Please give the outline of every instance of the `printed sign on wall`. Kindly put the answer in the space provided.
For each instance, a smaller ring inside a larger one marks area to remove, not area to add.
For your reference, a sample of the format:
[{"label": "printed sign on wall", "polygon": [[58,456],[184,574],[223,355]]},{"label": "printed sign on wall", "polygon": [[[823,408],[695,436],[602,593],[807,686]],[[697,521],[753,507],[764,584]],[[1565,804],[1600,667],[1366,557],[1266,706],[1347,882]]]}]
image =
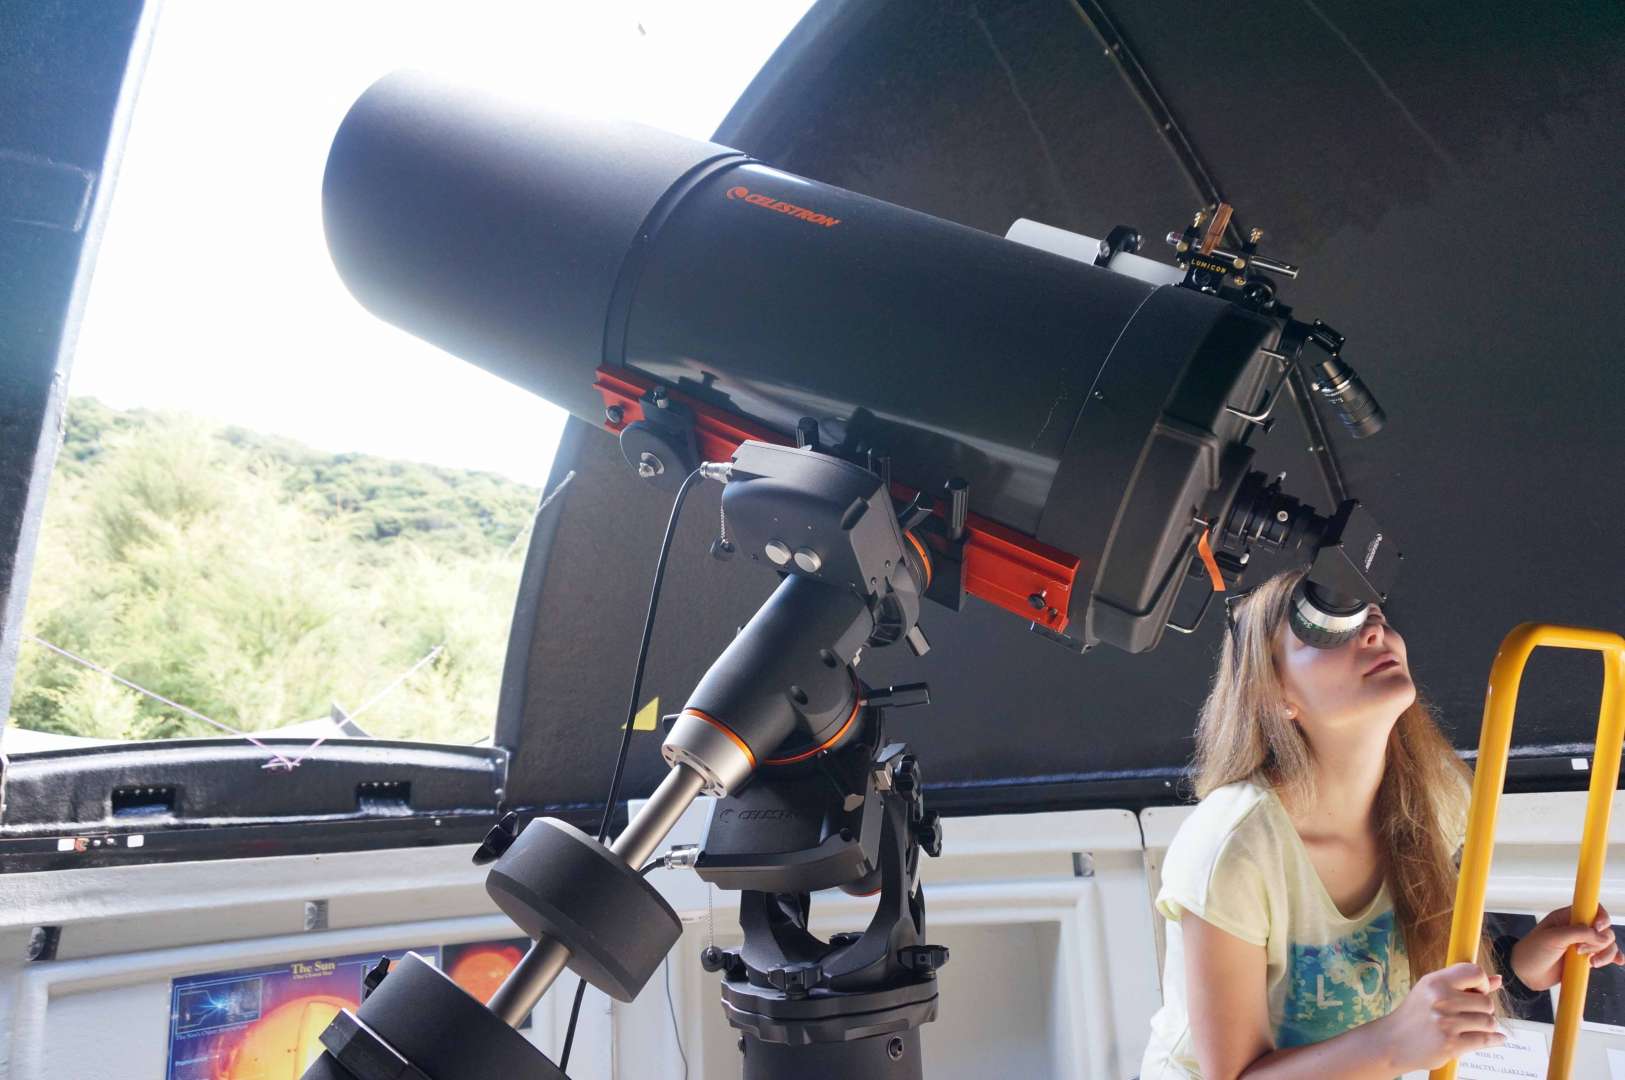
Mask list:
[{"label": "printed sign on wall", "polygon": [[[398,961],[409,949],[310,959],[226,972],[186,976],[172,980],[167,1080],[298,1080],[322,1050],[320,1035],[339,1011],[361,1005],[363,979],[383,955]],[[484,1002],[513,968],[531,942],[524,938],[410,949],[443,969],[459,986]]]}]

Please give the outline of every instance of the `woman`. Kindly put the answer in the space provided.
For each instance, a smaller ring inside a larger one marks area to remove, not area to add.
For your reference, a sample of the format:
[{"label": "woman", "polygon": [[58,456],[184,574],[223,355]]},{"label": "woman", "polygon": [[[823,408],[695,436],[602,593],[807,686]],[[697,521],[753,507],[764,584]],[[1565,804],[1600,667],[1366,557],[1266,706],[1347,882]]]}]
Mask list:
[{"label": "woman", "polygon": [[[1302,573],[1278,575],[1234,603],[1216,677],[1200,715],[1194,773],[1199,805],[1181,827],[1165,858],[1157,907],[1167,920],[1164,999],[1142,1067],[1141,1078],[1387,1080],[1505,1041],[1494,1020],[1502,977],[1473,962],[1444,967],[1468,794],[1467,772],[1416,695],[1403,641],[1375,606],[1357,637],[1331,650],[1308,647],[1286,625],[1291,595]],[[1571,943],[1590,955],[1593,967],[1622,962],[1605,910],[1592,926],[1570,927],[1568,908],[1551,913],[1510,950],[1511,975],[1530,991],[1545,990],[1560,981],[1563,952]]]}]

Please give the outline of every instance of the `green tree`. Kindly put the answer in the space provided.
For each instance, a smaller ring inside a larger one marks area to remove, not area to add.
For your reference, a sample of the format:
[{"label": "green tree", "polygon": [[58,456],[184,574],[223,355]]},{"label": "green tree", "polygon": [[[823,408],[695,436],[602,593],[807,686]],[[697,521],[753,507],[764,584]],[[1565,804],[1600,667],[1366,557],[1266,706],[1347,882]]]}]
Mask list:
[{"label": "green tree", "polygon": [[[117,412],[92,401],[72,402],[63,454],[47,503],[25,630],[234,728],[259,730],[324,716],[334,701],[353,711],[438,644],[441,653],[360,718],[361,726],[379,736],[468,742],[490,734],[521,553],[512,543],[526,526],[537,492],[493,476],[350,455],[324,455],[289,442],[166,414]],[[163,738],[219,734],[212,728],[27,642],[19,664],[11,721],[30,729],[109,738]]]}]

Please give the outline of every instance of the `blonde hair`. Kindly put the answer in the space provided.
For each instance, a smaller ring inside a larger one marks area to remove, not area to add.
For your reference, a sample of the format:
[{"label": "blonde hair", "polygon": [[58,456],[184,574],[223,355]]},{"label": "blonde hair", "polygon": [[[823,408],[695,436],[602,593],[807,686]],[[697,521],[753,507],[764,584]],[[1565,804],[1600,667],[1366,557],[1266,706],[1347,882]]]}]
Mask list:
[{"label": "blonde hair", "polygon": [[[1408,953],[1412,982],[1445,965],[1457,876],[1454,844],[1466,818],[1470,774],[1440,730],[1428,705],[1419,697],[1399,717],[1389,737],[1384,771],[1374,807],[1381,853],[1399,927]],[[1293,590],[1304,574],[1298,571],[1276,575],[1235,605],[1236,632],[1226,636],[1212,688],[1200,711],[1193,776],[1196,796],[1200,798],[1225,785],[1244,780],[1272,787],[1288,806],[1310,806],[1315,799],[1313,749],[1298,723],[1283,716],[1284,691],[1276,663],[1276,641],[1286,620]],[[1480,964],[1493,974],[1488,948],[1480,948]]]}]

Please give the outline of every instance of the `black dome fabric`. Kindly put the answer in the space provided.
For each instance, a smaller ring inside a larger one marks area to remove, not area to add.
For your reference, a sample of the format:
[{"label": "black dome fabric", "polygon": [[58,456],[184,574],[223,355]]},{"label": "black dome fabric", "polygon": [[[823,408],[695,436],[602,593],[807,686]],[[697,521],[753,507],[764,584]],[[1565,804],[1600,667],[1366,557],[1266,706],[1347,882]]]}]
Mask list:
[{"label": "black dome fabric", "polygon": [[[1346,351],[1391,418],[1381,435],[1355,444],[1327,418],[1346,481],[1408,555],[1390,615],[1409,643],[1415,675],[1460,748],[1476,746],[1485,679],[1499,639],[1521,620],[1577,623],[1625,632],[1625,419],[1625,367],[1619,359],[1620,182],[1625,176],[1625,10],[1613,5],[1408,4],[1339,0],[1213,6],[1180,0],[1119,6],[1109,14],[1239,217],[1266,230],[1264,252],[1304,267],[1281,291],[1300,317],[1321,317],[1348,336]],[[967,3],[819,3],[745,94],[715,138],[785,169],[1000,234],[1019,216],[1097,236],[1124,222],[1153,238],[1183,225],[1203,197],[1085,16],[1099,8],[1056,0]],[[873,652],[860,671],[870,683],[929,680],[933,706],[897,714],[893,731],[916,744],[937,805],[952,810],[1053,807],[1172,798],[1223,624],[1215,611],[1194,637],[1167,636],[1157,651],[1136,658],[1102,648],[1080,658],[1031,635],[1020,621],[973,601],[967,612],[926,611],[934,652],[918,662],[901,649]],[[535,540],[514,642],[497,741],[518,748],[509,799],[560,808],[601,798],[617,741],[651,571],[668,502],[628,473],[611,437],[573,422],[554,475],[577,474]],[[716,523],[716,490],[702,491],[685,514],[653,651],[647,691],[674,712],[701,672],[774,584],[754,567],[704,557]],[[1568,755],[1589,753],[1602,672],[1595,655],[1545,650],[1530,664],[1520,700],[1515,781],[1548,788],[1575,782]],[[1290,412],[1261,446],[1261,468],[1288,472],[1288,488],[1324,510],[1329,501]],[[655,732],[634,742],[630,789],[646,792],[662,774]]]}]

